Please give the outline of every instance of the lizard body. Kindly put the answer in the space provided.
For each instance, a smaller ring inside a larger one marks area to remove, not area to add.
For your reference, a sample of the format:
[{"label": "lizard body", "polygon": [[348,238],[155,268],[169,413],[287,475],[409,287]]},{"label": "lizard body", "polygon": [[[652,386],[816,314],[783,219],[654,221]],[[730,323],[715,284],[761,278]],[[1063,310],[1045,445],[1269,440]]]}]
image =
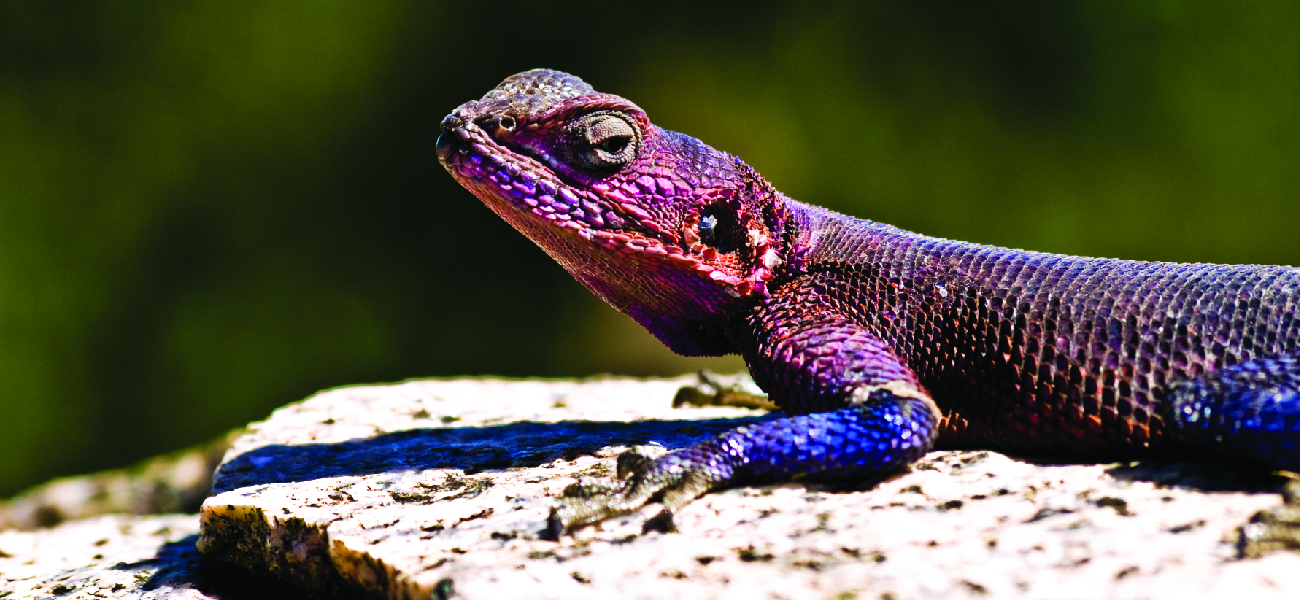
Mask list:
[{"label": "lizard body", "polygon": [[676,352],[688,355],[742,354],[755,380],[790,417],[738,429],[663,456],[631,453],[620,464],[620,484],[585,483],[562,500],[551,515],[556,532],[635,509],[659,493],[670,513],[711,488],[786,478],[879,477],[937,447],[982,448],[1086,460],[1220,452],[1284,469],[1300,469],[1300,361],[1294,359],[1300,331],[1300,271],[1289,267],[1159,263],[1064,256],[937,239],[787,199],[744,162],[688,136],[655,127],[635,103],[597,91],[570,74],[538,69],[510,77],[481,99],[466,103],[445,118],[437,145],[440,161],[461,184],[557,260],[585,286],[639,323]]}]

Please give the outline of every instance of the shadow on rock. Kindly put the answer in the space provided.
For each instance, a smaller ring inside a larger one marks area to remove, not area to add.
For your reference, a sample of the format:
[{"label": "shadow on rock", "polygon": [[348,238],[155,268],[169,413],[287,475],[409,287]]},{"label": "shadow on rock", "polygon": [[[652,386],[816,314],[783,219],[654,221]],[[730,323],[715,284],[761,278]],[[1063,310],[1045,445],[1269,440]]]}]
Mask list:
[{"label": "shadow on rock", "polygon": [[337,443],[263,446],[236,456],[221,466],[214,477],[213,494],[253,485],[302,481],[353,475],[446,468],[463,469],[466,474],[515,467],[531,467],[562,458],[569,459],[591,454],[609,446],[657,443],[671,450],[709,438],[728,429],[782,417],[779,413],[766,416],[685,421],[650,421],[630,422],[568,421],[557,423],[518,422],[496,426],[412,429]]},{"label": "shadow on rock", "polygon": [[1270,552],[1285,550],[1293,551],[1300,550],[1300,482],[1294,479],[1295,475],[1255,465],[1244,465],[1237,462],[1213,461],[1200,463],[1144,461],[1114,467],[1107,472],[1118,480],[1151,482],[1161,486],[1187,488],[1208,492],[1236,491],[1270,493],[1281,493],[1283,501],[1281,505],[1257,512],[1247,524],[1237,528],[1236,547],[1238,558],[1256,558]]},{"label": "shadow on rock", "polygon": [[1277,471],[1263,466],[1248,463],[1211,460],[1200,462],[1179,462],[1151,460],[1121,464],[1106,470],[1110,476],[1122,481],[1146,481],[1165,487],[1175,487],[1207,492],[1221,492],[1230,491],[1280,493],[1290,479]]}]

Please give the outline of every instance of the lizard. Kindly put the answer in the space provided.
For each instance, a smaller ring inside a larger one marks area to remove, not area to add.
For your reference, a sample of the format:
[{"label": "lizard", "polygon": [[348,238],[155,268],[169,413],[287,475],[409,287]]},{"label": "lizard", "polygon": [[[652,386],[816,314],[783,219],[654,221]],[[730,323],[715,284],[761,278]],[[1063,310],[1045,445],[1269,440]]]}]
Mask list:
[{"label": "lizard", "polygon": [[903,468],[932,449],[983,449],[1091,462],[1147,457],[1223,456],[1282,470],[1300,470],[1300,268],[1169,263],[1068,256],[941,239],[838,213],[786,197],[743,161],[689,136],[656,127],[639,106],[563,72],[538,68],[511,76],[478,100],[465,102],[442,120],[435,147],[439,161],[461,185],[551,256],[590,291],[633,319],[672,350],[686,356],[741,354],[754,380],[786,415],[737,428],[672,452],[635,449],[620,455],[617,480],[582,480],[563,493],[549,513],[553,536],[662,500],[667,518],[710,489],[783,480],[872,480]]}]

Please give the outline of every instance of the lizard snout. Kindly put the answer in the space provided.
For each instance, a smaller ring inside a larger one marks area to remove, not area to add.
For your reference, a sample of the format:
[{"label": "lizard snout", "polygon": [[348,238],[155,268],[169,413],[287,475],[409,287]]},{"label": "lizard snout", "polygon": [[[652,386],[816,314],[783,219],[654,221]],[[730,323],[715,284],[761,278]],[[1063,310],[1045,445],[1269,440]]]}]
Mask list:
[{"label": "lizard snout", "polygon": [[465,120],[453,113],[446,116],[440,124],[441,130],[436,142],[436,150],[439,160],[445,165],[453,153],[457,149],[460,136],[454,131],[465,126]]},{"label": "lizard snout", "polygon": [[450,131],[444,128],[439,135],[436,141],[436,152],[440,162],[445,164],[454,152],[456,148],[456,135]]}]

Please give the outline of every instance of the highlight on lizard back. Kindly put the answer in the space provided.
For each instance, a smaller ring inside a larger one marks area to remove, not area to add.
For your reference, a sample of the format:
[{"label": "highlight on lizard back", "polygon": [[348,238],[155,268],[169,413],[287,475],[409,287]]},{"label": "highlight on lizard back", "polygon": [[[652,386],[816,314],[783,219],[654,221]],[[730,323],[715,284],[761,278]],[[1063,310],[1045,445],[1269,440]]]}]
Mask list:
[{"label": "highlight on lizard back", "polygon": [[984,448],[1090,462],[1162,456],[1225,456],[1283,469],[1300,470],[1300,362],[1295,359],[1300,331],[1300,271],[1288,267],[1158,263],[1055,255],[940,239],[822,209],[784,196],[746,164],[687,135],[660,129],[630,100],[597,91],[573,75],[541,69],[513,75],[481,99],[465,103],[444,119],[437,145],[439,160],[461,184],[565,267],[579,281],[677,352],[689,355],[741,354],[756,381],[789,416],[738,429],[663,455],[639,451],[628,457],[619,482],[583,482],[557,503],[551,518],[556,533],[635,509],[660,496],[669,515],[709,489],[792,478],[868,480],[885,476],[934,448]]}]

